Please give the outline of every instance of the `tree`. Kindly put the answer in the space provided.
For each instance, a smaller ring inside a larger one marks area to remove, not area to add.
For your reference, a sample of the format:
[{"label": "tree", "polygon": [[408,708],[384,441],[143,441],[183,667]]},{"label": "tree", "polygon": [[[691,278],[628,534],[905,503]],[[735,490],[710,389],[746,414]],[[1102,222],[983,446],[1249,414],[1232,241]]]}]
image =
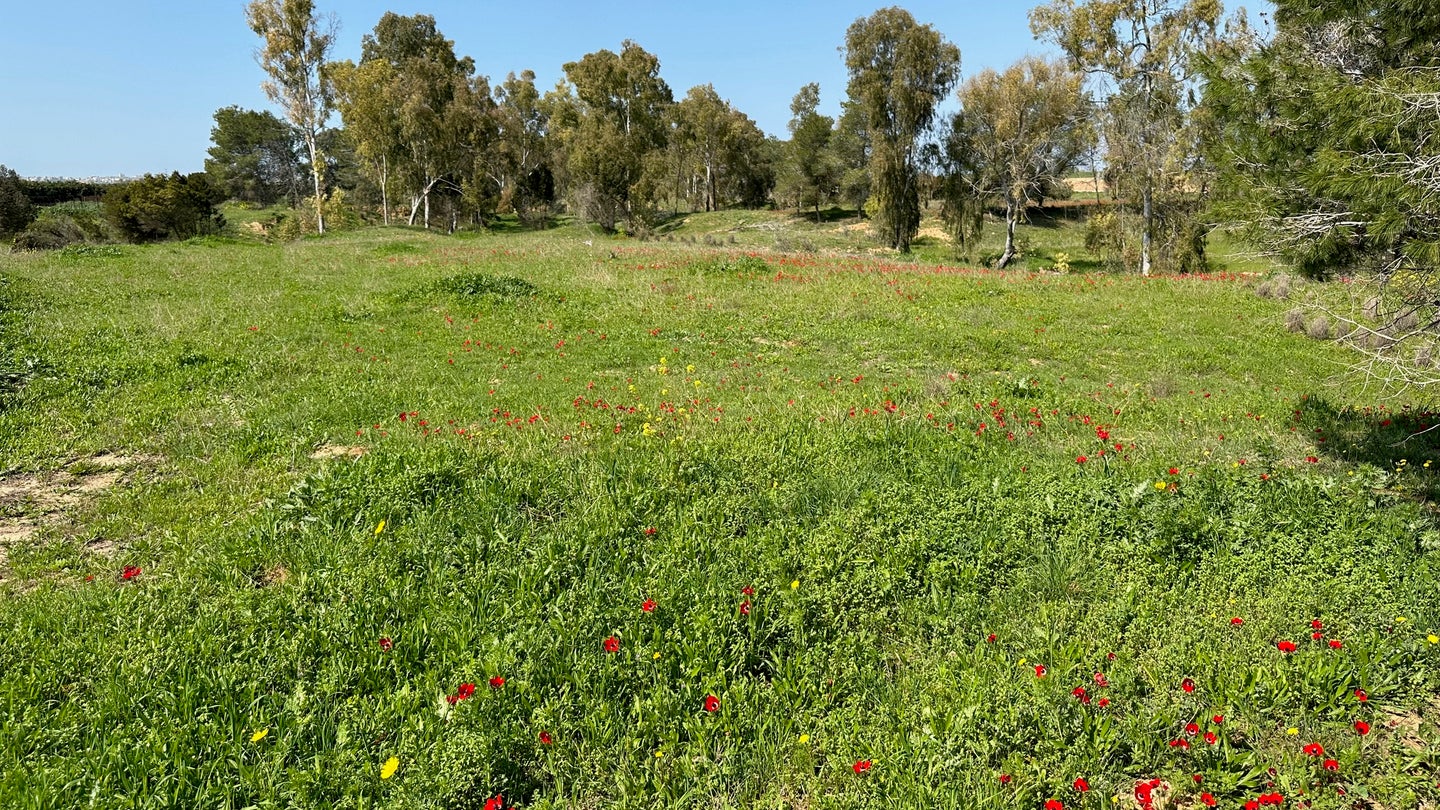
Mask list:
[{"label": "tree", "polygon": [[1367,356],[1362,369],[1390,383],[1430,385],[1440,381],[1434,358],[1439,357],[1440,303],[1440,144],[1433,135],[1440,116],[1440,18],[1418,4],[1376,0],[1279,0],[1275,4],[1275,34],[1268,42],[1243,41],[1207,62],[1204,109],[1215,123],[1215,136],[1206,142],[1211,161],[1219,168],[1217,211],[1263,251],[1316,278],[1346,273],[1374,286],[1358,297],[1360,312],[1336,312],[1349,342]]},{"label": "tree", "polygon": [[332,107],[331,88],[321,69],[335,37],[338,25],[333,16],[321,17],[316,15],[312,0],[252,0],[247,9],[247,21],[250,27],[264,42],[256,53],[257,60],[270,78],[261,85],[272,102],[280,105],[287,119],[300,133],[306,145],[310,162],[318,231],[324,233],[323,203],[325,162],[317,141]]},{"label": "tree", "polygon": [[821,204],[833,195],[842,169],[830,148],[834,125],[834,118],[819,114],[820,89],[818,84],[810,83],[801,88],[791,103],[792,117],[788,126],[791,137],[789,144],[789,162],[798,185],[797,207],[808,202],[814,205],[816,218],[819,223]]},{"label": "tree", "polygon": [[1214,42],[1222,12],[1220,0],[1053,0],[1030,11],[1031,29],[1037,37],[1046,37],[1062,48],[1078,69],[1108,78],[1111,92],[1105,103],[1107,162],[1115,177],[1138,195],[1141,207],[1141,273],[1148,276],[1152,272],[1158,197],[1168,192],[1184,193],[1183,163],[1193,152],[1182,135],[1192,103],[1196,65],[1193,56]]},{"label": "tree", "polygon": [[1006,212],[1006,244],[997,266],[1003,269],[1016,256],[1015,231],[1027,208],[1059,184],[1084,154],[1091,137],[1085,113],[1088,105],[1083,76],[1063,65],[1028,56],[1001,73],[987,68],[965,82],[958,93],[962,109],[954,117],[946,147],[954,171],[947,182],[946,218],[961,245],[977,232],[980,207],[995,200],[1003,202]]},{"label": "tree", "polygon": [[344,123],[344,134],[360,159],[364,174],[375,183],[381,193],[382,222],[389,226],[391,208],[389,194],[392,183],[392,171],[401,159],[401,130],[398,108],[399,87],[394,67],[388,61],[375,59],[357,66],[348,60],[326,64],[326,72],[334,87],[336,106]]},{"label": "tree", "polygon": [[847,30],[844,49],[849,78],[848,95],[863,119],[871,139],[871,177],[877,205],[876,228],[885,244],[906,253],[919,227],[920,215],[918,165],[923,136],[930,130],[937,106],[958,79],[960,52],[930,25],[920,26],[908,12],[895,6],[857,20]]},{"label": "tree", "polygon": [[762,204],[774,183],[774,173],[766,150],[765,137],[754,121],[721,98],[711,84],[692,88],[671,110],[674,125],[672,141],[681,155],[691,157],[690,186],[696,190],[702,210],[712,211],[732,202],[756,204],[757,198]]},{"label": "tree", "polygon": [[555,195],[555,180],[549,164],[547,137],[550,124],[548,113],[535,84],[535,74],[527,69],[517,77],[513,72],[493,90],[494,104],[492,111],[495,123],[495,143],[489,154],[489,163],[492,180],[499,187],[501,207],[510,207],[523,222],[534,222],[537,212],[546,212]]},{"label": "tree", "polygon": [[175,238],[182,239],[218,231],[225,223],[215,207],[227,196],[205,173],[195,173],[183,176],[176,172],[169,175],[146,175],[139,180],[112,187],[105,195],[103,203],[107,215],[116,228],[128,241],[140,243]]},{"label": "tree", "polygon": [[296,204],[300,199],[305,169],[300,152],[302,147],[296,130],[267,111],[253,111],[231,106],[215,111],[215,125],[211,131],[212,146],[205,162],[205,171],[230,198],[266,206],[286,197]]},{"label": "tree", "polygon": [[474,60],[455,56],[454,43],[443,36],[430,15],[403,16],[387,12],[363,41],[360,66],[340,63],[326,70],[339,78],[346,93],[342,104],[357,117],[357,152],[363,154],[378,178],[383,173],[382,188],[389,183],[392,171],[410,192],[409,225],[423,212],[423,225],[430,226],[432,196],[438,189],[449,196],[452,228],[457,220],[456,198],[478,198],[475,188],[478,161],[491,142],[489,111],[491,104],[487,78],[474,76]]},{"label": "tree", "polygon": [[551,101],[559,131],[566,172],[585,215],[610,230],[623,217],[635,228],[644,224],[655,202],[656,187],[646,179],[646,166],[654,153],[664,148],[668,141],[667,113],[673,101],[671,89],[659,76],[659,59],[628,39],[619,54],[604,49],[562,66],[568,82]]},{"label": "tree", "polygon": [[37,219],[38,211],[23,191],[18,173],[0,164],[0,234],[14,234],[22,231]]}]

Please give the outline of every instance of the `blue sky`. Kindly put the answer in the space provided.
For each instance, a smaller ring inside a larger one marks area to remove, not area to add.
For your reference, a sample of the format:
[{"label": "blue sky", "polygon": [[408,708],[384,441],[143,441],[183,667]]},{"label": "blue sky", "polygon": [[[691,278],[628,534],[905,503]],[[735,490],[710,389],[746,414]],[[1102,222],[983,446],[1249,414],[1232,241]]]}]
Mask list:
[{"label": "blue sky", "polygon": [[[26,176],[98,176],[202,170],[214,111],[227,105],[270,109],[258,85],[264,76],[252,57],[257,40],[244,23],[244,0],[155,0],[127,3],[110,0],[0,0],[0,162]],[[709,83],[769,133],[784,136],[791,98],[802,84],[819,81],[826,112],[837,113],[847,79],[839,49],[847,26],[881,6],[874,0],[747,0],[706,4],[641,0],[620,3],[531,0],[525,2],[316,0],[321,12],[333,12],[342,23],[335,58],[357,58],[361,39],[385,12],[434,15],[440,30],[494,82],[510,71],[533,70],[543,91],[560,79],[562,64],[604,47],[618,51],[621,41],[631,38],[661,59],[661,72],[678,99],[693,85]],[[1026,0],[918,0],[903,4],[920,22],[932,24],[961,49],[964,76],[986,67],[1002,68],[1026,53],[1054,53],[1028,32]]]}]

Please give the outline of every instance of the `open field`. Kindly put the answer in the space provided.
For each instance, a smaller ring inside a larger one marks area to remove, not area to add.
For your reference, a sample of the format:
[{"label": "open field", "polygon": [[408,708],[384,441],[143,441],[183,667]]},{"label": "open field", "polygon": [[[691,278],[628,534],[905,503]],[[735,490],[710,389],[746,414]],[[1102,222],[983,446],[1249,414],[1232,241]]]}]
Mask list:
[{"label": "open field", "polygon": [[1079,238],[1079,226],[1060,222],[1014,273],[967,269],[922,241],[914,262],[872,252],[840,222],[792,229],[785,215],[725,212],[673,222],[656,241],[613,240],[573,226],[540,233],[438,235],[378,228],[276,246],[228,239],[0,257],[0,807],[487,807],[690,807],[1128,807],[1240,806],[1279,793],[1294,807],[1434,807],[1440,653],[1434,434],[1405,440],[1439,418],[1340,380],[1346,350],[1284,331],[1286,303],[1254,295],[1256,264],[1223,255],[1214,275],[1178,279],[1038,272]]}]

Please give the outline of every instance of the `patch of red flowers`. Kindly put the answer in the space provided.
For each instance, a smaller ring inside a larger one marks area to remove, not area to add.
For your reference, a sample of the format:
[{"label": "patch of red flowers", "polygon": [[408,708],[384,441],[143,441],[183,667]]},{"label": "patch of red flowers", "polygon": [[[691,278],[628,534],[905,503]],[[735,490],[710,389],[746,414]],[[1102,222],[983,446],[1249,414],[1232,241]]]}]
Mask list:
[{"label": "patch of red flowers", "polygon": [[1082,777],[1076,779],[1073,783],[1073,787],[1078,791],[1082,793],[1087,792],[1090,788],[1088,782]]},{"label": "patch of red flowers", "polygon": [[136,566],[126,565],[122,570],[121,579],[127,581],[133,579],[142,573],[142,569]]},{"label": "patch of red flowers", "polygon": [[871,770],[872,764],[871,760],[860,760],[855,762],[852,768],[853,772],[858,775],[866,773]]}]

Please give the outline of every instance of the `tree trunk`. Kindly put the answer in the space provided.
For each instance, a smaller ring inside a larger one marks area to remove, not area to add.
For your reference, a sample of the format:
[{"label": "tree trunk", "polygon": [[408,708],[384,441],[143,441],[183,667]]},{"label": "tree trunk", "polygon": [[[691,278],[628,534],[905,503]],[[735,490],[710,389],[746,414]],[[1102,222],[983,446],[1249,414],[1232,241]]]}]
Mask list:
[{"label": "tree trunk", "polygon": [[321,189],[323,166],[323,158],[319,151],[315,133],[309,131],[306,135],[306,142],[310,155],[318,233],[323,235],[325,231],[323,211],[323,201]]},{"label": "tree trunk", "polygon": [[390,211],[388,203],[388,158],[382,156],[379,171],[382,196],[382,216],[384,225],[390,226]]},{"label": "tree trunk", "polygon": [[1152,267],[1152,258],[1153,194],[1150,186],[1147,182],[1142,191],[1142,244],[1141,271],[1143,276],[1150,276]]},{"label": "tree trunk", "polygon": [[1098,172],[1098,167],[1095,161],[1092,160],[1092,173],[1094,181],[1094,190],[1097,206],[1100,206],[1102,202],[1101,198],[1100,181],[1100,176]]},{"label": "tree trunk", "polygon": [[430,191],[433,186],[433,182],[426,186],[423,197],[424,209],[424,228],[428,231],[430,224]]},{"label": "tree trunk", "polygon": [[1015,242],[1016,223],[1018,218],[1016,202],[1011,194],[1007,194],[1006,203],[1006,241],[1004,250],[997,264],[997,269],[1004,269],[1016,256]]}]

